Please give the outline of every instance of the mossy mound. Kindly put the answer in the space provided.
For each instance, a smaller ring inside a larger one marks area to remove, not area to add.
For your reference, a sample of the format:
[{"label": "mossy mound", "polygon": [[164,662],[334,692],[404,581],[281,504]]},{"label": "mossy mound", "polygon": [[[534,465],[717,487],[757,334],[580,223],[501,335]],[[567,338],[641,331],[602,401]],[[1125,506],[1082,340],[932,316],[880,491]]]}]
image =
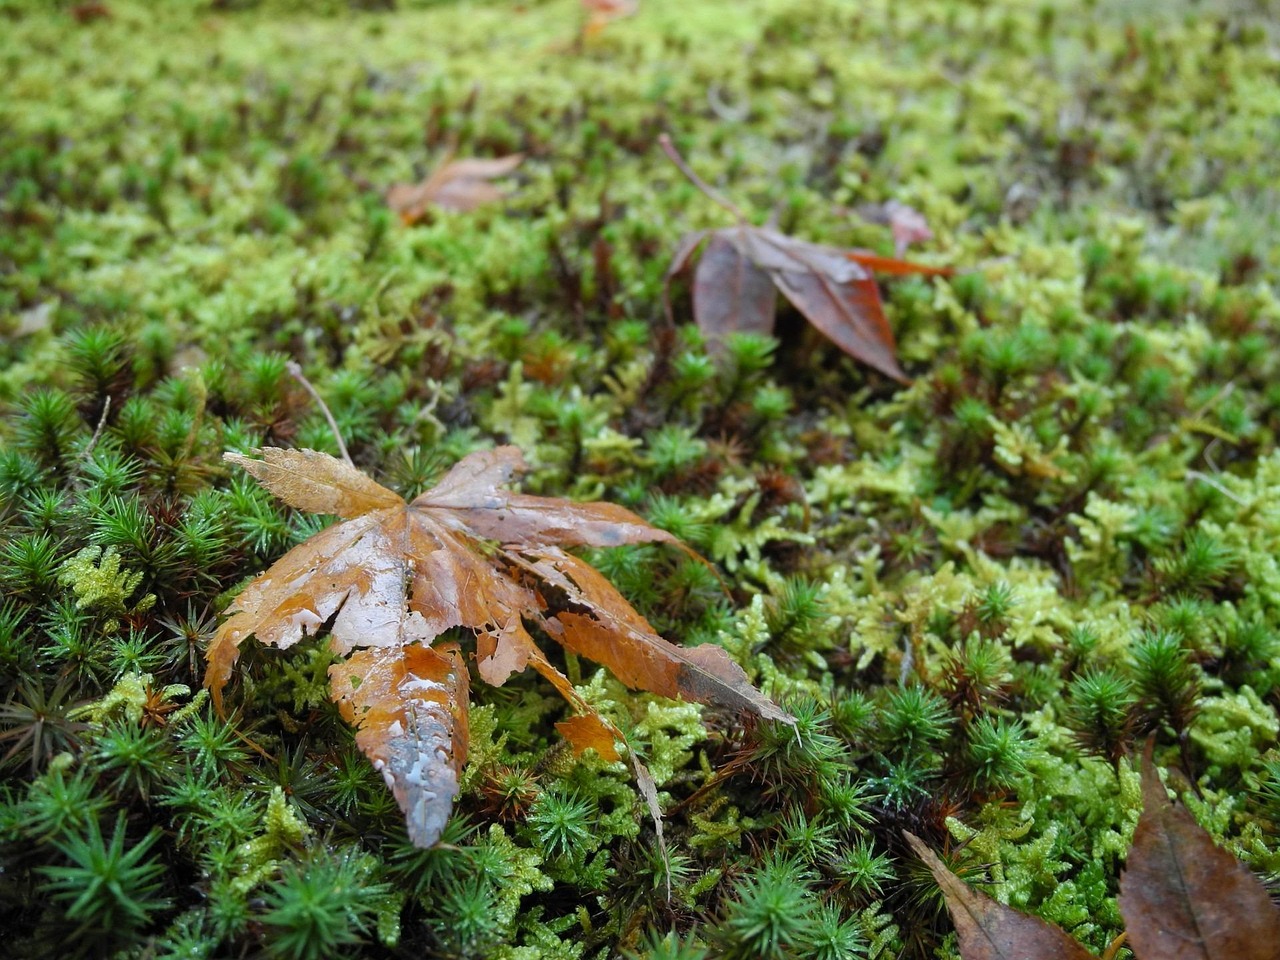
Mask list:
[{"label": "mossy mound", "polygon": [[[951,865],[1004,900],[1054,921],[1099,953],[1122,928],[1113,897],[1140,800],[1128,754],[1150,734],[1204,826],[1261,874],[1280,875],[1280,452],[1280,304],[1274,294],[1280,64],[1264,10],[1040,1],[645,0],[639,14],[582,39],[576,3],[437,3],[380,9],[284,2],[54,4],[0,0],[0,738],[1,913],[11,956],[288,957],[955,957],[935,889],[907,853],[900,831],[959,845]],[[572,756],[553,731],[564,707],[536,677],[473,691],[472,758],[445,846],[415,851],[390,795],[328,700],[323,645],[246,653],[224,722],[199,692],[203,646],[235,589],[324,522],[288,511],[219,456],[267,443],[337,451],[325,418],[285,369],[297,360],[329,404],[360,468],[404,494],[419,492],[469,450],[512,441],[530,460],[529,492],[623,502],[708,555],[726,578],[656,547],[596,551],[590,558],[672,640],[720,643],[799,718],[796,732],[625,690],[606,675],[560,659],[582,693],[639,743],[663,793],[669,861],[664,864],[625,766]],[[758,218],[808,240],[891,252],[890,233],[852,211],[894,198],[925,213],[935,235],[913,255],[960,273],[884,284],[909,387],[867,371],[783,313],[777,340],[742,336],[714,359],[689,324],[688,291],[674,287],[675,339],[664,338],[663,276],[681,234],[727,222],[655,149],[665,130],[700,172]],[[526,153],[507,202],[402,227],[381,200],[387,185],[424,176],[454,146],[462,157]]]}]

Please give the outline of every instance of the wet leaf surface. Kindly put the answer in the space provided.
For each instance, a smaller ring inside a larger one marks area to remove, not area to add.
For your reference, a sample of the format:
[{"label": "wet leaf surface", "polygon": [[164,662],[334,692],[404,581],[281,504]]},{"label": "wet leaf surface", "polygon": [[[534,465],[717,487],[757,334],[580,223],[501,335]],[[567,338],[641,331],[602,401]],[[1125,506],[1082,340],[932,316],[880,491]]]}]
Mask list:
[{"label": "wet leaf surface", "polygon": [[[560,548],[663,542],[686,549],[671,535],[616,504],[575,502],[512,493],[503,487],[526,466],[518,449],[507,446],[466,456],[433,488],[409,503],[343,461],[312,451],[265,448],[260,459],[227,454],[275,495],[297,509],[345,518],[291,550],[241,592],[207,649],[206,682],[219,709],[242,642],[250,636],[284,649],[327,628],[330,648],[344,660],[330,668],[331,692],[346,719],[357,728],[357,743],[386,779],[406,816],[413,843],[428,847],[438,839],[457,791],[467,732],[467,669],[456,645],[430,646],[442,632],[458,626],[474,632],[479,675],[494,686],[532,665],[575,707],[578,715],[557,725],[578,753],[590,747],[607,759],[617,759],[622,733],[584,701],[545,656],[525,625],[535,624],[567,648],[606,666],[631,688],[754,712],[785,723],[792,718],[750,684],[743,670],[717,645],[682,648],[664,640],[597,570]],[[657,820],[656,787],[633,753],[632,760],[647,804]],[[557,591],[554,611],[543,594]]]}]

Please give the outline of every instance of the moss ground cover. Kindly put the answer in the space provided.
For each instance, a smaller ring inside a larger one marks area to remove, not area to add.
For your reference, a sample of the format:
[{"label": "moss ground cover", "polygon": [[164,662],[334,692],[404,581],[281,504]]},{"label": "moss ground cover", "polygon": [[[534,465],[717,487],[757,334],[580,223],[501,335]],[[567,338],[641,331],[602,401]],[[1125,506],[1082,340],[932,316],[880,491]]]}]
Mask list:
[{"label": "moss ground cover", "polygon": [[[128,3],[79,20],[68,5],[0,0],[0,910],[11,955],[584,957],[955,957],[936,889],[901,840],[909,828],[997,898],[1051,919],[1099,954],[1121,929],[1115,884],[1141,799],[1127,751],[1150,735],[1200,823],[1261,874],[1280,878],[1280,452],[1280,305],[1275,298],[1280,66],[1266,5],[1161,7],[1124,3],[788,0],[657,0],[581,44],[574,3]],[[469,450],[518,443],[531,463],[528,492],[622,502],[714,559],[726,578],[656,547],[605,549],[589,557],[670,639],[721,644],[799,719],[795,731],[625,690],[604,674],[555,654],[583,695],[639,743],[663,794],[669,862],[664,864],[626,768],[559,745],[560,701],[533,676],[476,692],[471,761],[445,845],[422,852],[325,693],[329,654],[313,642],[265,657],[250,644],[224,720],[201,693],[203,646],[237,588],[324,522],[285,509],[219,457],[265,443],[337,451],[324,416],[286,370],[296,360],[329,404],[359,467],[404,495],[417,494]],[[925,213],[936,235],[912,255],[963,269],[956,277],[888,281],[884,289],[909,387],[858,366],[784,313],[776,340],[742,337],[713,359],[690,326],[687,290],[674,289],[675,338],[664,339],[662,277],[681,233],[727,222],[655,149],[665,130],[700,172],[763,222],[812,241],[892,252],[890,233],[851,211],[893,198]],[[379,193],[428,172],[454,144],[464,157],[527,153],[506,203],[401,227]]]}]

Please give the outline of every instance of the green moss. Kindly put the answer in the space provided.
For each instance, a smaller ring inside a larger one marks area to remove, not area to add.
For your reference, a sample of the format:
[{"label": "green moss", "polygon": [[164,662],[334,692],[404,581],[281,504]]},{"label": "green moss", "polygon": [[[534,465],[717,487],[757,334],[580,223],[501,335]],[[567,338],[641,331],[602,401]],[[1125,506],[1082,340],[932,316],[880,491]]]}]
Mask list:
[{"label": "green moss", "polygon": [[[1280,872],[1275,759],[1280,683],[1280,308],[1271,26],[1248,10],[1165,12],[1100,0],[1083,19],[1065,2],[659,0],[588,38],[570,0],[530,4],[265,0],[161,5],[111,0],[110,16],[79,23],[62,6],[0,0],[0,626],[2,903],[20,953],[57,957],[72,914],[45,873],[85,846],[141,851],[138,908],[120,930],[160,955],[316,955],[328,946],[512,958],[760,952],[952,957],[956,949],[902,870],[900,835],[946,824],[996,896],[1055,921],[1099,952],[1121,928],[1113,896],[1139,798],[1129,759],[1144,734],[1198,787],[1187,800],[1215,837],[1263,872]],[[469,450],[515,441],[531,463],[527,492],[622,502],[700,549],[715,571],[656,546],[591,551],[589,557],[666,637],[722,645],[758,685],[802,715],[800,735],[635,691],[571,658],[564,664],[582,696],[616,723],[652,771],[665,812],[665,863],[628,767],[557,745],[563,707],[530,675],[473,691],[471,756],[447,847],[412,851],[393,800],[330,703],[324,638],[269,659],[246,643],[227,718],[212,716],[199,688],[203,646],[239,585],[324,524],[290,511],[218,458],[265,443],[335,449],[327,422],[286,370],[296,360],[331,408],[358,466],[412,496]],[[780,317],[776,337],[739,336],[714,356],[691,324],[688,283],[664,277],[680,234],[730,224],[654,148],[660,131],[752,218],[814,241],[891,252],[891,232],[853,212],[892,199],[922,211],[935,235],[911,255],[960,268],[953,277],[885,280],[881,290],[911,384],[890,384]],[[387,185],[422,178],[455,146],[459,156],[526,155],[504,203],[402,226],[381,201]],[[355,893],[342,911],[306,878],[309,867]],[[764,923],[771,904],[795,902],[795,928]]]}]

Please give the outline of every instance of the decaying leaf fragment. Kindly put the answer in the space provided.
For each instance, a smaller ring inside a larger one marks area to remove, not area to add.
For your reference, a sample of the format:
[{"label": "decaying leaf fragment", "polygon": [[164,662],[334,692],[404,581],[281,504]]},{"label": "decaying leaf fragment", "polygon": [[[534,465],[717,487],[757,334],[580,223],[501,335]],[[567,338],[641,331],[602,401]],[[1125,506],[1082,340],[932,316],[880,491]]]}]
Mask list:
[{"label": "decaying leaf fragment", "polygon": [[1144,806],[1120,882],[1117,902],[1126,923],[1130,946],[1139,960],[1273,960],[1280,952],[1280,914],[1260,881],[1238,859],[1219,847],[1183,806],[1171,802],[1149,755],[1143,758],[1142,783]]},{"label": "decaying leaf fragment", "polygon": [[773,333],[778,291],[817,329],[850,356],[903,383],[908,380],[896,357],[896,341],[885,314],[873,271],[895,274],[950,275],[950,269],[916,264],[855,249],[842,249],[796,239],[770,228],[750,226],[742,212],[697,177],[664,134],[659,143],[686,176],[707,195],[735,215],[738,224],[720,230],[695,232],[683,238],[666,275],[667,282],[685,272],[694,254],[705,243],[705,249],[693,273],[693,318],[713,348],[729,332]]},{"label": "decaying leaf fragment", "polygon": [[639,9],[640,0],[582,0],[582,6],[587,18],[583,28],[583,36],[593,36],[601,31],[613,21],[634,15]]},{"label": "decaying leaf fragment", "polygon": [[881,204],[865,204],[858,207],[858,213],[869,222],[885,225],[889,227],[893,236],[896,257],[901,257],[912,243],[927,241],[933,238],[933,233],[924,215],[914,208],[895,200],[891,200]]},{"label": "decaying leaf fragment", "polygon": [[1062,930],[1036,917],[1022,913],[972,888],[961,880],[916,836],[906,832],[906,838],[914,851],[928,867],[940,887],[958,935],[961,955],[965,960],[1091,960],[1091,954]]},{"label": "decaying leaf fragment", "polygon": [[[536,624],[565,647],[606,665],[629,687],[752,711],[762,717],[790,723],[792,718],[750,684],[742,669],[712,643],[686,650],[661,638],[602,575],[562,548],[664,541],[688,551],[676,538],[620,506],[515,494],[502,488],[526,466],[518,449],[509,446],[467,455],[433,488],[409,503],[344,462],[315,451],[264,448],[260,459],[226,454],[274,494],[295,508],[343,518],[292,550],[243,589],[208,647],[206,681],[218,710],[242,642],[249,636],[284,649],[327,627],[329,647],[343,660],[330,668],[331,696],[357,731],[358,745],[382,773],[405,813],[412,842],[427,847],[439,838],[458,788],[467,730],[467,669],[456,645],[430,646],[444,630],[460,626],[474,632],[479,675],[495,686],[531,666],[549,680],[579,714],[557,726],[578,752],[589,747],[614,760],[622,733],[587,704],[540,650],[525,624]],[[656,818],[656,789],[633,754],[638,783]],[[545,599],[554,590],[555,610]]]},{"label": "decaying leaf fragment", "polygon": [[396,184],[387,189],[386,198],[387,205],[399,215],[403,223],[410,226],[421,219],[430,207],[465,213],[482,205],[502,200],[506,194],[491,182],[514,171],[524,159],[523,154],[514,154],[500,158],[451,160],[448,156],[425,181],[415,184]]}]

